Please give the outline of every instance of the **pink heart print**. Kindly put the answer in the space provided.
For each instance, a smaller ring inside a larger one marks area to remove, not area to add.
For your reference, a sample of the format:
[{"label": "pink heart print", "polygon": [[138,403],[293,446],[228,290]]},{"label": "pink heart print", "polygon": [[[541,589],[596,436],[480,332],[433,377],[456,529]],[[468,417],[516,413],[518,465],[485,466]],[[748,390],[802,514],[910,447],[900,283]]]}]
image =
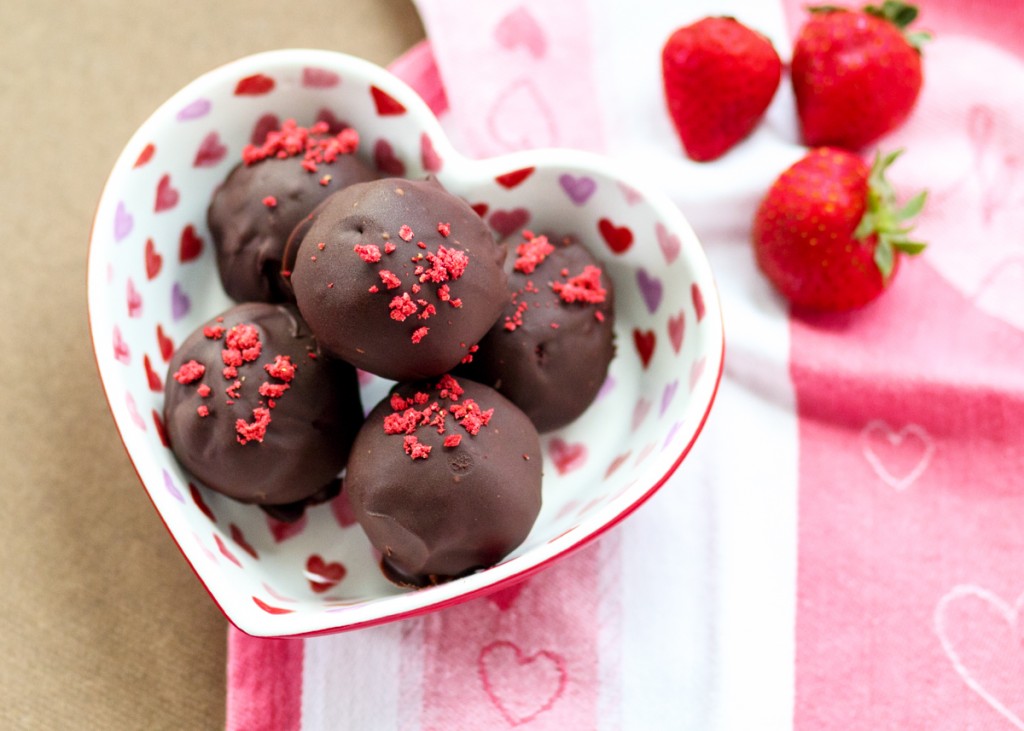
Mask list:
[{"label": "pink heart print", "polygon": [[527,656],[515,643],[501,640],[482,647],[478,660],[478,671],[487,695],[505,719],[513,726],[525,725],[554,706],[564,693],[568,680],[564,661],[561,656],[544,649]]}]

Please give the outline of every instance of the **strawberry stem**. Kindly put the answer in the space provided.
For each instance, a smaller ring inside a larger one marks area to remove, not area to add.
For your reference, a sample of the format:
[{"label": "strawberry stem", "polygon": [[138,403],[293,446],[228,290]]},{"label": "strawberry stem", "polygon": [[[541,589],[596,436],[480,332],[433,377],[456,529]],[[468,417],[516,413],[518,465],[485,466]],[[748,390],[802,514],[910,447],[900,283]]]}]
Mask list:
[{"label": "strawberry stem", "polygon": [[927,246],[922,242],[910,240],[907,236],[913,229],[912,219],[920,214],[926,202],[927,191],[920,191],[901,207],[897,207],[895,191],[884,175],[886,170],[902,153],[902,149],[884,154],[877,152],[868,179],[868,191],[865,211],[853,234],[855,239],[864,240],[873,235],[877,236],[877,244],[874,251],[874,261],[885,280],[892,275],[897,251],[911,256],[918,254]]},{"label": "strawberry stem", "polygon": [[920,53],[925,43],[931,40],[932,36],[926,31],[909,31],[908,27],[918,16],[919,12],[916,6],[897,0],[884,0],[881,6],[868,5],[863,8],[864,12],[892,23],[903,32],[904,37],[911,46]]}]

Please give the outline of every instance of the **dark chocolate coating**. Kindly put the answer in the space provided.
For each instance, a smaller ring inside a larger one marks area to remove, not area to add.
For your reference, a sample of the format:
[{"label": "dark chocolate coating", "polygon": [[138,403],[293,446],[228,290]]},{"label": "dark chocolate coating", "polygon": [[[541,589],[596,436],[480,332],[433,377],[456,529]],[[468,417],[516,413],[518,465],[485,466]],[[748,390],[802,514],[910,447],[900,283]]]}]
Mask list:
[{"label": "dark chocolate coating", "polygon": [[[449,414],[442,435],[435,426],[423,425],[413,435],[432,450],[426,459],[413,459],[404,449],[404,435],[385,433],[384,418],[394,412],[388,399],[384,399],[369,415],[354,444],[344,484],[355,515],[375,547],[381,552],[384,572],[395,583],[418,586],[441,582],[495,564],[526,540],[540,510],[542,462],[538,434],[528,418],[520,410],[491,388],[468,381],[459,381],[465,392],[459,400],[474,399],[482,410],[494,408],[490,422],[473,437]],[[429,393],[431,403],[452,404],[441,398],[433,381],[398,385],[394,391],[407,398],[419,391]],[[444,438],[454,433],[463,436],[457,447],[444,447]]]},{"label": "dark chocolate coating", "polygon": [[[556,248],[531,274],[510,271],[509,286],[514,298],[479,345],[472,362],[457,369],[458,374],[494,387],[524,411],[542,433],[562,427],[579,417],[594,400],[606,378],[609,365],[614,355],[614,297],[612,280],[602,269],[601,284],[607,292],[604,303],[565,303],[552,288],[550,282],[563,279],[562,270],[577,276],[586,265],[602,266],[584,246],[572,239],[550,236],[549,240]],[[510,331],[505,326],[507,319],[514,316],[521,302],[529,306],[521,313],[522,324]],[[509,251],[510,269],[516,252]]]},{"label": "dark chocolate coating", "polygon": [[[280,273],[283,251],[288,237],[297,224],[327,197],[350,184],[376,179],[375,171],[354,154],[344,154],[331,163],[321,162],[314,173],[302,168],[303,157],[270,158],[248,165],[240,162],[215,192],[208,210],[207,219],[216,251],[220,278],[227,294],[238,301],[284,302],[294,300]],[[276,199],[276,206],[266,206],[263,201],[269,195]],[[332,176],[327,186],[319,183],[326,174]]]},{"label": "dark chocolate coating", "polygon": [[[450,194],[435,180],[415,181],[393,178],[350,186],[330,198],[320,210],[298,248],[291,278],[297,304],[325,351],[371,373],[401,381],[434,377],[452,369],[492,325],[507,301],[507,278],[503,270],[504,246],[498,245],[482,219],[461,199]],[[463,253],[469,258],[463,275],[446,283],[452,299],[461,299],[461,308],[439,298],[440,283],[421,280],[415,269],[430,263],[421,257],[438,254],[441,247]],[[400,322],[392,317],[392,299],[405,293],[418,302],[417,311]],[[356,245],[373,245],[381,251],[380,262],[366,262],[355,250]],[[394,274],[400,285],[389,289],[381,277],[382,271]],[[409,242],[399,236],[402,225],[410,227],[413,237]],[[418,342],[413,341],[413,333],[426,326],[429,332]],[[449,237],[439,232],[439,223],[451,224]],[[393,253],[384,253],[388,243],[395,245]],[[430,306],[437,312],[424,320]]]},{"label": "dark chocolate coating", "polygon": [[[224,391],[234,383],[223,375],[226,335],[216,340],[205,336],[201,326],[182,343],[171,359],[165,389],[164,419],[172,450],[185,468],[210,488],[241,501],[265,505],[285,505],[307,499],[329,486],[346,464],[350,448],[363,419],[357,376],[352,366],[322,356],[313,337],[294,306],[247,302],[223,312],[223,322],[209,321],[205,325],[229,328],[241,324],[254,325],[260,334],[261,350],[259,357],[238,367],[238,380],[243,380],[236,399]],[[263,368],[279,355],[288,355],[297,369],[288,389],[274,403],[263,441],[238,442],[235,420],[254,421],[253,409],[267,405],[267,398],[257,393],[262,383],[281,384]],[[181,366],[192,359],[206,367],[202,379],[186,385],[173,378]],[[210,387],[211,394],[204,398],[196,391],[201,383]],[[209,415],[199,416],[197,408],[206,405]]]}]

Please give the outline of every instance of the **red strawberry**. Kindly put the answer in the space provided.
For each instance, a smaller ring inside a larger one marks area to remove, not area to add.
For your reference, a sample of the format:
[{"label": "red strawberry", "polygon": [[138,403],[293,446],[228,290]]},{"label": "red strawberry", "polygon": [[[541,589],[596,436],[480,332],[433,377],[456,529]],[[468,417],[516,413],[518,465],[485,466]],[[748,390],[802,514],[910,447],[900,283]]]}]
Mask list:
[{"label": "red strawberry", "polygon": [[930,36],[922,32],[904,33],[903,29],[917,17],[917,8],[895,0],[886,0],[880,8],[868,5],[862,12],[829,6],[811,9],[812,15],[802,28],[796,40],[791,67],[791,75],[803,140],[810,146],[830,145],[852,150],[861,149],[903,123],[910,113],[918,97],[923,82],[920,46]]},{"label": "red strawberry", "polygon": [[780,81],[782,62],[768,39],[730,17],[709,17],[675,31],[668,39],[662,51],[662,63],[664,90],[671,118],[688,156],[697,161],[708,161],[719,157],[751,133],[768,107]]},{"label": "red strawberry", "polygon": [[755,215],[753,239],[758,266],[781,293],[796,305],[814,309],[838,311],[861,307],[878,296],[890,284],[897,269],[901,253],[918,254],[926,245],[907,239],[911,227],[906,223],[921,211],[927,193],[921,192],[897,209],[894,192],[883,174],[900,152],[877,156],[871,169],[855,154],[835,148],[816,148],[784,172],[771,187]]}]

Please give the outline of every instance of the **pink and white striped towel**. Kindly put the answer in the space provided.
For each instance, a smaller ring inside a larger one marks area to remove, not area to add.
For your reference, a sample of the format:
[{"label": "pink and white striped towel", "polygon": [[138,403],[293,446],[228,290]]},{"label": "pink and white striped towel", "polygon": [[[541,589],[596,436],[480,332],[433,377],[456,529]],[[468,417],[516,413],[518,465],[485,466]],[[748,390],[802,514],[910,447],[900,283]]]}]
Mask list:
[{"label": "pink and white striped towel", "polygon": [[629,4],[605,0],[418,0],[430,40],[394,66],[433,104],[463,152],[480,156],[522,147],[560,145],[600,150],[638,169],[672,195],[704,241],[719,281],[730,346],[718,401],[700,440],[678,473],[627,522],[578,553],[505,592],[400,623],[308,640],[256,640],[232,630],[229,639],[228,727],[231,731],[345,729],[449,731],[463,729],[1024,729],[1024,222],[1024,8],[1014,0],[925,0],[921,24],[937,34],[925,53],[926,87],[914,117],[883,146],[907,148],[890,175],[901,190],[929,187],[932,195],[918,231],[932,246],[902,269],[894,289],[861,313],[814,317],[793,315],[756,272],[748,242],[754,206],[773,178],[798,156],[791,96],[784,84],[759,132],[715,164],[697,165],[684,160],[664,108],[660,86],[659,50],[671,30],[707,14],[731,14],[770,36],[784,57],[803,13],[797,0],[652,0]]}]

